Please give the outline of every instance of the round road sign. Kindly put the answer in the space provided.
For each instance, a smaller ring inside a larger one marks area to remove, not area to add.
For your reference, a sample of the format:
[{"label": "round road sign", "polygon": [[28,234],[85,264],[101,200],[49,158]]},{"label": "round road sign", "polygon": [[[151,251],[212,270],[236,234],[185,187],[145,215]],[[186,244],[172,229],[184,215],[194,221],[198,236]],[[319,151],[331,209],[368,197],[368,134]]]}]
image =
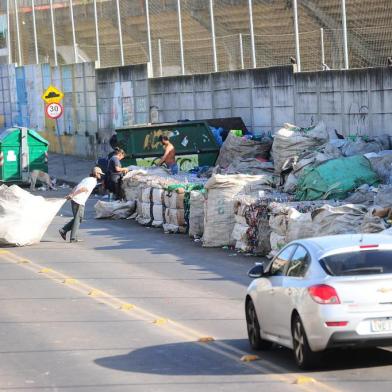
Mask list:
[{"label": "round road sign", "polygon": [[63,108],[61,104],[59,103],[51,103],[46,106],[46,114],[48,118],[52,119],[56,119],[60,117],[63,113]]}]

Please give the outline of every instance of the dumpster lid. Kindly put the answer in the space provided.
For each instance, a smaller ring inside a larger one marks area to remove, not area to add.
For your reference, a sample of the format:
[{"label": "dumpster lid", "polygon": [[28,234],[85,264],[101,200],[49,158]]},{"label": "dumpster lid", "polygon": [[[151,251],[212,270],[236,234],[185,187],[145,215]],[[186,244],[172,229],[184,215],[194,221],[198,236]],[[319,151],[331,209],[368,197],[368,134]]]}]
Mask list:
[{"label": "dumpster lid", "polygon": [[119,127],[115,129],[116,132],[121,131],[132,129],[133,130],[150,128],[165,127],[172,127],[182,125],[200,123],[204,123],[208,126],[215,127],[221,127],[228,130],[235,129],[240,129],[244,131],[248,131],[241,117],[230,117],[228,118],[224,118],[206,119],[183,121],[180,120],[176,122],[165,122],[142,124]]},{"label": "dumpster lid", "polygon": [[[0,143],[6,140],[9,135],[16,131],[18,132],[22,129],[19,127],[12,127],[14,128],[9,128],[2,131],[0,131]],[[31,129],[28,129],[28,134],[33,137],[40,141],[44,144],[49,145],[49,142],[40,135],[35,131]]]},{"label": "dumpster lid", "polygon": [[33,137],[40,141],[44,144],[49,145],[49,142],[40,135],[39,133],[34,130],[30,129],[28,129],[28,134]]}]

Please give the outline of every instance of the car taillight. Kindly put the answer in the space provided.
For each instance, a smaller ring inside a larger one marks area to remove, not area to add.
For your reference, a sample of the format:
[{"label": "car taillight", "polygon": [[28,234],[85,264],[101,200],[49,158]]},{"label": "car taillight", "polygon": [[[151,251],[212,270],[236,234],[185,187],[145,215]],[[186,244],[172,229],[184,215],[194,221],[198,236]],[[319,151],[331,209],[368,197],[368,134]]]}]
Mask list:
[{"label": "car taillight", "polygon": [[363,249],[368,249],[377,248],[380,246],[378,245],[362,245],[358,248]]},{"label": "car taillight", "polygon": [[324,323],[327,325],[325,326],[332,327],[341,327],[346,326],[348,325],[348,321],[331,321]]},{"label": "car taillight", "polygon": [[336,291],[333,287],[327,285],[321,284],[322,285],[317,285],[309,287],[308,291],[311,297],[316,303],[323,304],[340,304],[340,300]]}]

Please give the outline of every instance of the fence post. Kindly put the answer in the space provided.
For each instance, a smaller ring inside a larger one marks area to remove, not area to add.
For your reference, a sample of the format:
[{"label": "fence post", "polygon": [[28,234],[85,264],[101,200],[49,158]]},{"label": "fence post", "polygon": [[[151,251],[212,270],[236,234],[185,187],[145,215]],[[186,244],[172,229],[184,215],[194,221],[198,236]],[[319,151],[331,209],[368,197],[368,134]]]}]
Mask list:
[{"label": "fence post", "polygon": [[323,69],[325,65],[325,57],[324,40],[324,29],[322,28],[320,28],[320,32],[321,54],[321,63]]},{"label": "fence post", "polygon": [[54,56],[54,63],[56,67],[58,66],[57,49],[56,39],[55,26],[54,15],[53,4],[53,0],[50,0],[50,5],[51,21],[53,46]]},{"label": "fence post", "polygon": [[294,23],[295,34],[295,38],[296,54],[297,72],[301,72],[301,64],[300,51],[299,34],[298,15],[298,13],[297,0],[293,0]]},{"label": "fence post", "polygon": [[218,72],[218,66],[217,57],[216,44],[215,27],[214,12],[213,5],[214,7],[213,0],[210,0],[210,8],[211,28],[212,39],[213,49],[213,54],[214,68],[214,72]]},{"label": "fence post", "polygon": [[122,30],[121,17],[119,0],[116,0],[117,15],[118,21],[119,38],[120,50],[121,61],[121,65],[124,66],[124,54],[123,41]]},{"label": "fence post", "polygon": [[98,21],[97,4],[97,0],[94,0],[94,13],[95,31],[96,38],[97,54],[97,59],[98,67],[102,66],[101,65],[100,46],[99,34]]},{"label": "fence post", "polygon": [[39,57],[38,48],[37,33],[36,24],[35,5],[35,1],[33,0],[31,0],[32,9],[33,27],[34,42],[35,50],[35,56],[36,64],[39,64]]},{"label": "fence post", "polygon": [[149,60],[152,71],[153,69],[153,62],[152,51],[151,34],[151,30],[149,12],[149,0],[145,0],[146,17],[147,31],[148,48],[149,56]]},{"label": "fence post", "polygon": [[252,60],[252,64],[253,68],[256,68],[257,65],[256,60],[255,41],[254,33],[253,14],[253,4],[252,0],[248,0],[249,12],[250,31],[251,39]]},{"label": "fence post", "polygon": [[181,3],[180,5],[181,0],[177,0],[178,21],[179,32],[180,44],[181,66],[181,71],[182,75],[185,75],[184,53],[183,40],[182,28],[181,11]]},{"label": "fence post", "polygon": [[15,8],[16,25],[17,39],[18,57],[18,62],[20,67],[22,64],[22,55],[21,46],[20,35],[19,24],[19,20],[18,9],[17,0],[14,0]]},{"label": "fence post", "polygon": [[163,67],[162,58],[162,54],[161,39],[158,39],[158,50],[159,60],[160,74],[161,78],[163,75]]},{"label": "fence post", "polygon": [[70,7],[71,25],[72,29],[73,43],[74,55],[75,63],[78,63],[78,55],[76,41],[76,37],[74,20],[73,5],[73,0],[69,0],[70,2]]},{"label": "fence post", "polygon": [[347,30],[346,11],[346,5],[345,0],[341,0],[341,6],[343,31],[343,35],[344,55],[344,59],[345,69],[349,69],[348,47]]},{"label": "fence post", "polygon": [[243,44],[242,33],[239,33],[239,37],[240,53],[241,69],[244,69],[244,61]]},{"label": "fence post", "polygon": [[11,47],[10,30],[11,30],[10,25],[10,0],[7,0],[7,38],[8,56],[8,63],[11,64],[12,64],[12,52]]}]

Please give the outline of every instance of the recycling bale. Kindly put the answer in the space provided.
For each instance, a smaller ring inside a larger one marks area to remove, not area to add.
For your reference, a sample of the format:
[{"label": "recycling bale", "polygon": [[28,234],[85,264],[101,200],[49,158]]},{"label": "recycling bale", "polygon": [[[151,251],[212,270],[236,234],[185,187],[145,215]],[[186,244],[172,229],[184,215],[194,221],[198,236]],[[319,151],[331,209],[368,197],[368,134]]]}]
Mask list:
[{"label": "recycling bale", "polygon": [[340,158],[327,161],[317,166],[305,169],[298,181],[297,188],[296,199],[301,201],[308,200],[331,199],[343,199],[347,197],[349,192],[353,191],[363,184],[374,185],[378,183],[379,179],[376,173],[374,172],[368,159],[360,155]]}]

